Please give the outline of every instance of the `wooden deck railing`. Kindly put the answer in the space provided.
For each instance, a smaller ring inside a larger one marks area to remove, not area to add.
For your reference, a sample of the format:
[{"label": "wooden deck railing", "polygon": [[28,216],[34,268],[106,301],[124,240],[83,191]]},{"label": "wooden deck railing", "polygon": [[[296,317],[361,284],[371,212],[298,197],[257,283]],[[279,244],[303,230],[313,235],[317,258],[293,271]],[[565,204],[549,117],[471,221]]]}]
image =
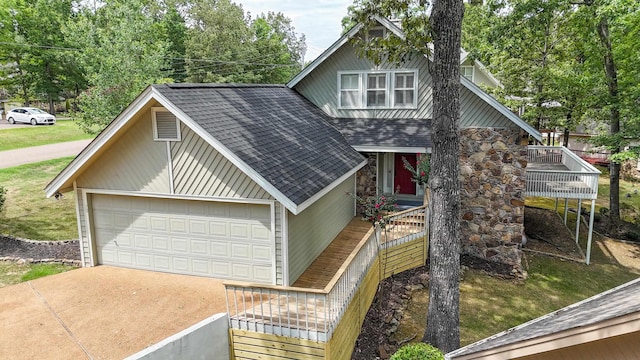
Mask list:
[{"label": "wooden deck railing", "polygon": [[[231,328],[281,336],[325,342],[329,340],[347,310],[363,280],[379,257],[379,253],[405,245],[409,242],[424,239],[421,244],[425,242],[428,232],[427,226],[428,212],[426,205],[388,216],[386,231],[371,229],[358,244],[324,289],[312,289],[266,285],[229,281],[225,282],[227,305]],[[379,282],[386,274],[375,274]],[[399,263],[398,267],[406,268],[405,264]]]},{"label": "wooden deck railing", "polygon": [[526,196],[537,196],[563,198],[596,199],[597,195],[599,170],[564,147],[536,146],[528,146],[528,165],[526,171]]}]

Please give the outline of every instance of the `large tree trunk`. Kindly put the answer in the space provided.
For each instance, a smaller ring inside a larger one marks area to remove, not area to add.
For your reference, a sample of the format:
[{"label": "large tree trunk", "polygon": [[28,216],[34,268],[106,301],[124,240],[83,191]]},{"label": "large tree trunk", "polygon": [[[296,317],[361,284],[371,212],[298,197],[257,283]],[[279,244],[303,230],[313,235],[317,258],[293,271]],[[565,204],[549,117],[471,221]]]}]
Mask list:
[{"label": "large tree trunk", "polygon": [[[617,135],[620,131],[619,107],[617,74],[609,32],[607,16],[605,14],[597,25],[597,30],[601,44],[604,49],[604,67],[610,100],[609,104],[610,108],[610,135]],[[619,185],[620,163],[610,162],[610,211],[609,218],[610,222],[609,226],[612,227],[620,220]],[[620,152],[620,148],[618,147],[611,150],[612,155]]]},{"label": "large tree trunk", "polygon": [[436,0],[433,5],[431,21],[434,50],[431,71],[433,83],[432,143],[433,141],[429,186],[431,190],[430,245],[430,290],[426,329],[423,340],[439,348],[445,353],[457,349],[460,344],[459,321],[460,220],[459,143],[460,85],[459,65],[460,57],[461,25],[464,8],[462,0]]}]

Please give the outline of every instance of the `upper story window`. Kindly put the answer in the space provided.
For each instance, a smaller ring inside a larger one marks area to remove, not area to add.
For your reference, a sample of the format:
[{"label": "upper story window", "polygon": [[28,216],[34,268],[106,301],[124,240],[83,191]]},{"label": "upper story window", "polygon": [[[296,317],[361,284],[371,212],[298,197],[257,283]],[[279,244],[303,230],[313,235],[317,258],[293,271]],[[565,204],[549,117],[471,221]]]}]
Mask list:
[{"label": "upper story window", "polygon": [[468,80],[473,81],[474,73],[474,67],[472,66],[461,66],[461,75],[468,79]]},{"label": "upper story window", "polygon": [[366,103],[367,107],[388,107],[388,100],[387,87],[386,82],[387,74],[383,73],[379,74],[378,73],[374,74],[367,74],[367,84]]},{"label": "upper story window", "polygon": [[417,103],[417,70],[403,70],[401,71],[381,71],[359,72],[339,72],[338,76],[339,98],[339,108],[350,109],[381,108],[415,108]]},{"label": "upper story window", "polygon": [[377,26],[369,29],[367,33],[367,41],[371,40],[375,38],[384,38],[386,35],[386,28],[382,26]]},{"label": "upper story window", "polygon": [[415,96],[416,92],[415,87],[415,73],[411,72],[406,72],[404,73],[395,73],[394,96],[394,107],[411,107],[415,106]]}]

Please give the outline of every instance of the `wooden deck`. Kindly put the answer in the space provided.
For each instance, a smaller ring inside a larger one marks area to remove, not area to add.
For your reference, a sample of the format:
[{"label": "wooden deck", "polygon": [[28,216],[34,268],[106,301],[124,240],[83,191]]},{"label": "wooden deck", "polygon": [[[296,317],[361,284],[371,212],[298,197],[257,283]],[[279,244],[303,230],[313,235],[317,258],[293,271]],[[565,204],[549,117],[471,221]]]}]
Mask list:
[{"label": "wooden deck", "polygon": [[364,221],[359,217],[354,217],[350,222],[338,235],[331,243],[316,259],[295,282],[292,286],[296,287],[316,289],[324,289],[329,283],[359,242],[363,239],[366,234],[372,227],[371,223]]}]

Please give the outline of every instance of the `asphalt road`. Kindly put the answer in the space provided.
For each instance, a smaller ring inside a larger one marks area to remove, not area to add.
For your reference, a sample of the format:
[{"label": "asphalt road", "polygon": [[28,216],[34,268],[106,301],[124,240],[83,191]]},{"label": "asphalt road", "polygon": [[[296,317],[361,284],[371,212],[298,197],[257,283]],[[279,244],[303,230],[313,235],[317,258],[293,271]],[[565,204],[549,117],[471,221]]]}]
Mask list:
[{"label": "asphalt road", "polygon": [[[28,127],[33,126],[29,124],[25,124],[19,123],[21,124],[16,124],[12,125],[7,122],[7,120],[1,119],[0,120],[0,130],[7,129],[15,128]],[[42,126],[46,126],[44,125],[39,125]],[[0,138],[1,140],[1,136]]]},{"label": "asphalt road", "polygon": [[[0,169],[31,163],[69,156],[75,156],[91,142],[91,138],[90,139],[58,143],[47,145],[37,146],[5,151],[0,151]],[[2,138],[1,132],[0,131],[0,142]]]}]

